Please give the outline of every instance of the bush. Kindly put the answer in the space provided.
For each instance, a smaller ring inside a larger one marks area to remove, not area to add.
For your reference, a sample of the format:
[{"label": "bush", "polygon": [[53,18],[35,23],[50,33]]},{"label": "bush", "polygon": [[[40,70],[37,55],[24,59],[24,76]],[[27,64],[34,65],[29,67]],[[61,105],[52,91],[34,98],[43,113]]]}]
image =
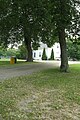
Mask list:
[{"label": "bush", "polygon": [[43,49],[42,60],[47,60],[47,58],[45,48]]},{"label": "bush", "polygon": [[49,60],[54,60],[54,53],[53,48],[51,51],[51,55]]},{"label": "bush", "polygon": [[74,44],[70,42],[71,43],[67,43],[67,47],[68,55],[69,59],[76,60],[80,60],[80,45]]}]

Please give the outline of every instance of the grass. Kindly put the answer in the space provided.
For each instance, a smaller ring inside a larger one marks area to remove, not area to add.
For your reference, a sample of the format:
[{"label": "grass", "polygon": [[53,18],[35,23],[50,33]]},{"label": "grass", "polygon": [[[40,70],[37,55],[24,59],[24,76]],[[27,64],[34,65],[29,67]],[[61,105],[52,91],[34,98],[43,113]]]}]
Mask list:
[{"label": "grass", "polygon": [[13,64],[10,63],[10,59],[0,59],[0,67],[6,66],[10,66],[8,67],[12,66],[16,66],[20,65],[20,67],[22,63],[22,65],[25,64],[33,64],[38,62],[26,62],[26,60],[17,59],[17,62]]},{"label": "grass", "polygon": [[71,65],[70,68],[70,72],[68,73],[60,73],[58,69],[58,68],[51,69],[43,71],[42,72],[31,75],[30,76],[18,77],[14,79],[7,80],[3,82],[0,83],[0,118],[3,118],[3,120],[80,120],[80,65],[78,64],[75,65]]},{"label": "grass", "polygon": [[[10,59],[7,59],[3,58],[5,59],[0,59],[0,65],[13,65],[11,64],[10,63]],[[18,60],[17,58],[17,63],[15,64],[25,63],[25,61],[23,60]]]}]

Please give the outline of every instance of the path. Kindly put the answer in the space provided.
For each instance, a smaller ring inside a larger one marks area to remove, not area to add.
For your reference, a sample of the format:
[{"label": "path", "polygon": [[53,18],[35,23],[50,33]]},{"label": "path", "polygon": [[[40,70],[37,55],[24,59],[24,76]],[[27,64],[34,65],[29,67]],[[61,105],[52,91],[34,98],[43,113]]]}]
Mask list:
[{"label": "path", "polygon": [[[16,65],[12,66],[14,65],[10,66],[6,66],[0,67],[0,81],[11,78],[18,76],[27,75],[32,74],[34,72],[38,72],[45,69],[52,68],[55,66],[60,66],[60,61],[41,61],[37,63],[27,64]],[[70,62],[69,63],[69,64],[73,64],[80,63],[80,62],[73,61],[75,62],[72,61]]]},{"label": "path", "polygon": [[12,78],[18,76],[26,75],[30,74],[34,72],[38,72],[45,69],[52,68],[57,65],[59,65],[59,63],[55,62],[40,62],[38,63],[26,64],[16,65],[12,66],[14,65],[10,66],[6,66],[0,67],[0,81],[3,81],[1,80]]}]

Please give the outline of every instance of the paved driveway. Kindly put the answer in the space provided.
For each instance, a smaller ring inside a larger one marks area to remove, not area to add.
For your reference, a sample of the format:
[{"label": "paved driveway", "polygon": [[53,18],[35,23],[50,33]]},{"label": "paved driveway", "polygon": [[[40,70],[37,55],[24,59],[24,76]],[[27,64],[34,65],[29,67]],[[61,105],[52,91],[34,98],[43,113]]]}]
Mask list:
[{"label": "paved driveway", "polygon": [[3,81],[1,80],[12,78],[18,76],[26,75],[30,74],[34,72],[38,72],[45,69],[52,68],[55,66],[58,66],[60,64],[57,62],[39,62],[39,63],[25,64],[10,66],[6,66],[0,67],[0,81]]}]

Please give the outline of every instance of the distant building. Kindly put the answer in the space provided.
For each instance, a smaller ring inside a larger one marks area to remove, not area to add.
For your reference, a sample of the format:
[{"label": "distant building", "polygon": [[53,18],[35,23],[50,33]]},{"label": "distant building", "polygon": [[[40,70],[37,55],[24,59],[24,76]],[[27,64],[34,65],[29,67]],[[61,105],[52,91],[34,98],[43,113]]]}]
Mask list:
[{"label": "distant building", "polygon": [[53,49],[54,53],[54,59],[56,60],[60,60],[60,44],[59,43],[55,43],[50,49],[45,43],[44,45],[41,41],[40,46],[39,48],[38,46],[38,50],[33,50],[33,59],[36,60],[42,60],[43,49],[45,48],[46,53],[47,57],[48,60],[50,58],[52,49]]}]

